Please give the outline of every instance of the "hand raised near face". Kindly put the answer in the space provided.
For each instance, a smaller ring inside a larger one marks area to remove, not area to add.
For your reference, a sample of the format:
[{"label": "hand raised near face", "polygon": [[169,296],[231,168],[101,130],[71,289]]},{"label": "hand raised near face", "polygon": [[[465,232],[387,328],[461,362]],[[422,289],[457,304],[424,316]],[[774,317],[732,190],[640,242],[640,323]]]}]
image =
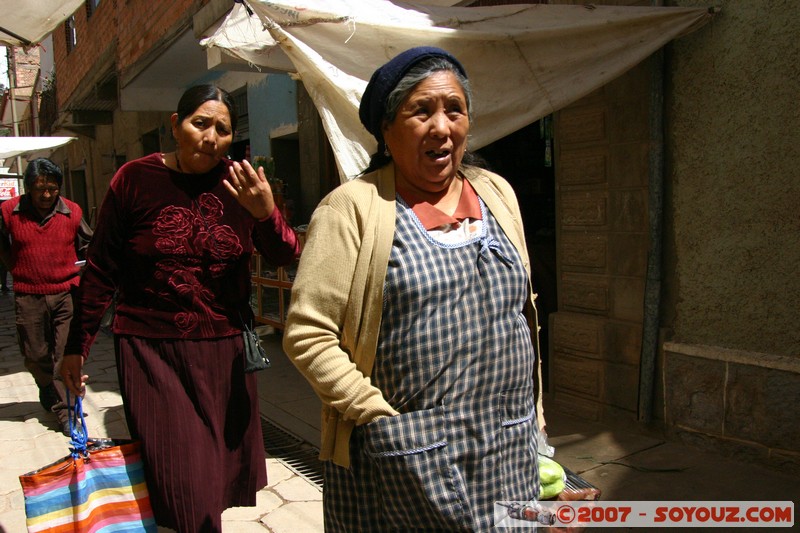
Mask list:
[{"label": "hand raised near face", "polygon": [[246,159],[240,163],[235,161],[229,169],[229,176],[223,184],[230,193],[254,218],[261,219],[269,217],[275,209],[275,204],[272,189],[266,177],[263,167],[259,167],[257,172]]}]

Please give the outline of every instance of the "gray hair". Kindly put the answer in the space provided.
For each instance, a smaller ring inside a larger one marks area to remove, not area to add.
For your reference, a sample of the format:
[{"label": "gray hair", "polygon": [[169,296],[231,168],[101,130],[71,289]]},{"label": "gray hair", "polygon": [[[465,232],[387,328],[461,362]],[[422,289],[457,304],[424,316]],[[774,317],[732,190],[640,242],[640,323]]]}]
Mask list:
[{"label": "gray hair", "polygon": [[[393,122],[401,104],[416,86],[437,71],[450,71],[455,75],[465,95],[467,107],[467,114],[471,120],[472,106],[472,90],[468,80],[452,62],[440,57],[433,57],[422,61],[410,69],[389,94],[386,99],[383,120],[387,123]],[[392,161],[391,157],[385,150],[385,142],[381,134],[378,138],[378,149],[371,157],[367,168],[362,171],[362,175],[374,171]],[[484,160],[467,149],[462,160],[462,165],[486,166]]]},{"label": "gray hair", "polygon": [[389,123],[393,122],[401,104],[413,89],[421,82],[437,71],[449,71],[455,75],[466,97],[467,113],[471,117],[472,105],[472,93],[469,81],[450,61],[441,57],[433,57],[422,61],[410,69],[389,94],[386,99],[384,120]]}]

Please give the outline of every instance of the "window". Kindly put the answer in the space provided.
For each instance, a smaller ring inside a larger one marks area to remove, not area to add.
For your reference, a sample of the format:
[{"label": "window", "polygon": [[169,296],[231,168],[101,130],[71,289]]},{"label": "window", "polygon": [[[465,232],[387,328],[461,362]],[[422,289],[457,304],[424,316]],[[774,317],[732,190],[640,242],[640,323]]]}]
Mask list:
[{"label": "window", "polygon": [[85,4],[87,20],[93,15],[97,8],[101,0],[87,0]]},{"label": "window", "polygon": [[235,134],[234,142],[237,142],[249,139],[249,115],[248,108],[247,87],[245,86],[231,93],[231,96],[237,109],[237,130]]},{"label": "window", "polygon": [[77,39],[75,27],[75,19],[74,14],[65,20],[65,28],[66,46],[68,54],[74,49],[77,44]]}]

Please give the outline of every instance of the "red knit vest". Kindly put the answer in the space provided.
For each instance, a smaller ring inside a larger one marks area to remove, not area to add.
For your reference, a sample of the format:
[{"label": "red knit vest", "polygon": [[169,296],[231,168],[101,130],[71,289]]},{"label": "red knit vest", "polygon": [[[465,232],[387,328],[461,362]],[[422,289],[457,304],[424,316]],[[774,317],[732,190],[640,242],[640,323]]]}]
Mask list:
[{"label": "red knit vest", "polygon": [[57,212],[42,226],[26,212],[12,212],[22,197],[19,196],[5,202],[0,206],[5,226],[11,237],[12,244],[11,251],[13,265],[11,269],[14,292],[36,294],[56,294],[68,291],[79,282],[79,267],[75,265],[77,258],[75,243],[83,212],[78,205],[61,197],[72,213],[66,214]]}]

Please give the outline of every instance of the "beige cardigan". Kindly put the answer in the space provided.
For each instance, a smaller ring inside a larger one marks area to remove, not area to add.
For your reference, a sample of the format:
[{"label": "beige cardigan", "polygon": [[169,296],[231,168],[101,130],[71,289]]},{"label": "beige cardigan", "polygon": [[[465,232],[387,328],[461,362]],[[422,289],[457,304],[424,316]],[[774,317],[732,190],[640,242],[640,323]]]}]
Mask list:
[{"label": "beige cardigan", "polygon": [[[312,216],[294,285],[283,340],[284,351],[310,383],[323,402],[320,458],[345,467],[349,466],[349,440],[353,428],[381,417],[399,414],[384,400],[380,390],[372,385],[370,378],[375,358],[382,313],[383,287],[393,238],[396,213],[394,166],[390,164],[370,174],[353,180],[338,187],[322,200]],[[465,167],[462,172],[485,203],[519,253],[530,277],[530,265],[517,199],[510,185],[500,176],[479,168]],[[531,291],[527,314],[538,359],[538,320],[534,303],[536,295]],[[544,427],[541,398],[541,361],[537,361],[537,409],[540,427]]]}]

